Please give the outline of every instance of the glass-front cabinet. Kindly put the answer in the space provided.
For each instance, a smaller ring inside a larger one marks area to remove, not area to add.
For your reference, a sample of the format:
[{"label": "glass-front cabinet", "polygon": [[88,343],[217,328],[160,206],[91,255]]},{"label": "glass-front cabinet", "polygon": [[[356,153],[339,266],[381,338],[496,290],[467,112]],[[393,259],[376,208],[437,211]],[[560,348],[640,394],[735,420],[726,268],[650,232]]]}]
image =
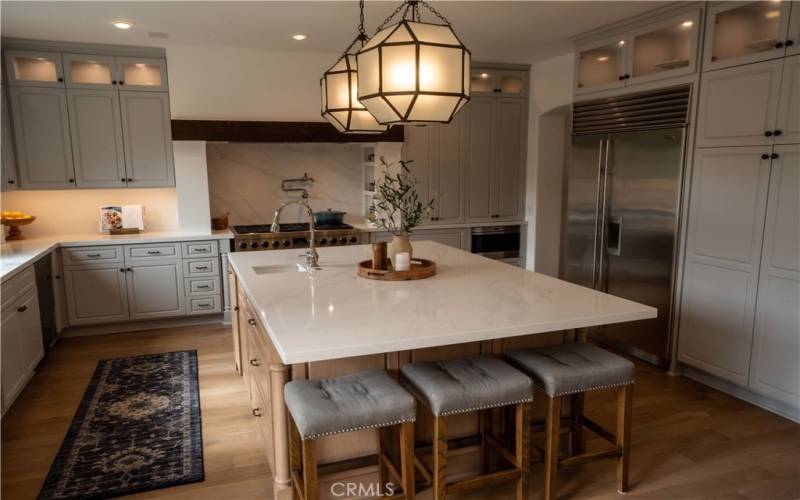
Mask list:
[{"label": "glass-front cabinet", "polygon": [[64,87],[62,58],[60,53],[26,51],[6,50],[5,53],[6,74],[10,85],[20,85],[46,87]]},{"label": "glass-front cabinet", "polygon": [[90,88],[94,89],[111,88],[118,88],[126,90],[136,90],[167,91],[166,67],[165,60],[157,59],[126,57],[117,57],[81,54],[64,54],[63,58],[66,71],[66,87],[71,88]]},{"label": "glass-front cabinet", "polygon": [[[708,9],[704,56],[704,71],[761,61],[782,56],[787,52],[786,43],[791,39],[790,49],[798,42],[788,37],[790,12],[793,2],[787,1],[766,0],[754,2],[724,2]],[[795,5],[795,10],[800,10],[800,6]]]},{"label": "glass-front cabinet", "polygon": [[630,40],[626,35],[608,39],[583,47],[579,50],[576,58],[575,79],[575,94],[620,88],[624,86],[627,64],[627,48]]},{"label": "glass-front cabinet", "polygon": [[519,70],[493,69],[479,68],[471,68],[470,83],[470,90],[471,94],[476,96],[501,94],[508,97],[519,96],[526,96],[528,92],[528,72]]},{"label": "glass-front cabinet", "polygon": [[628,48],[629,53],[627,58],[628,64],[626,73],[627,85],[693,73],[696,68],[700,14],[697,10],[633,31],[630,35],[631,44]]},{"label": "glass-front cabinet", "polygon": [[800,2],[794,2],[792,5],[789,20],[788,36],[785,42],[787,56],[800,54]]}]

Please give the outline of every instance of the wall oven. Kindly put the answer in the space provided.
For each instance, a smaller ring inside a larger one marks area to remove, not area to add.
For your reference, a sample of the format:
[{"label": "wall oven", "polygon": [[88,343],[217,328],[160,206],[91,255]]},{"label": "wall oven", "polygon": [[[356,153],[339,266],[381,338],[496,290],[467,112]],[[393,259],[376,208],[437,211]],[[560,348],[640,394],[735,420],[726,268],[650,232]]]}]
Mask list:
[{"label": "wall oven", "polygon": [[494,226],[478,227],[472,228],[471,237],[471,249],[472,253],[520,267],[522,263],[520,256],[520,225],[510,225],[508,226]]}]

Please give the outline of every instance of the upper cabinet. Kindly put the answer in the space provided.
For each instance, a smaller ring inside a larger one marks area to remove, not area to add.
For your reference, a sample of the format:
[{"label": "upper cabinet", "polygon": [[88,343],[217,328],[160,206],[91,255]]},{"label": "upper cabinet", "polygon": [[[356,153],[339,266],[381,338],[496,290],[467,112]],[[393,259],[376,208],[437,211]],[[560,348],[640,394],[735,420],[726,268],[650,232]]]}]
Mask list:
[{"label": "upper cabinet", "polygon": [[[5,151],[16,152],[17,187],[23,189],[138,187],[174,187],[174,168],[166,61],[162,50],[149,48],[110,48],[102,46],[4,39],[4,66],[9,84],[14,148],[3,148],[5,165],[10,162]],[[12,169],[4,169],[4,186],[11,178]]]},{"label": "upper cabinet", "polygon": [[64,87],[62,57],[61,53],[7,50],[4,52],[6,76],[10,85],[20,85],[46,87]]},{"label": "upper cabinet", "polygon": [[700,10],[694,10],[678,15],[672,15],[658,22],[650,22],[639,27],[622,30],[618,34],[580,44],[576,50],[575,77],[575,93],[580,94],[615,89],[666,78],[671,78],[696,72],[700,21]]},{"label": "upper cabinet", "polygon": [[470,87],[471,95],[480,96],[501,94],[510,97],[518,97],[527,96],[529,84],[528,71],[484,68],[478,67],[471,68]]},{"label": "upper cabinet", "polygon": [[796,55],[800,54],[800,4],[795,2],[791,8],[787,38],[784,44],[786,47],[786,55]]},{"label": "upper cabinet", "polygon": [[[708,9],[704,56],[704,71],[712,70],[781,57],[786,53],[786,46],[793,48],[797,43],[795,26],[794,38],[789,37],[790,12],[792,2],[768,0],[753,2],[724,2]],[[795,10],[800,9],[796,4]]]},{"label": "upper cabinet", "polygon": [[2,167],[0,170],[0,191],[7,191],[17,189],[17,173],[16,156],[9,112],[7,91],[5,86],[0,86],[2,93],[0,100],[0,111],[2,114],[2,145]]}]

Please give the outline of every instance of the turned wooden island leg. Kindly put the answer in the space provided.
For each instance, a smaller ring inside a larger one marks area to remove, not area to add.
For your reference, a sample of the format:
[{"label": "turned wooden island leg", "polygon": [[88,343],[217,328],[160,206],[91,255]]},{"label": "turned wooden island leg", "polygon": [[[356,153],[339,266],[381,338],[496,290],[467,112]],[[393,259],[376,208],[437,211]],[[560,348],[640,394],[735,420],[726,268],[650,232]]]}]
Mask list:
[{"label": "turned wooden island leg", "polygon": [[281,364],[270,364],[270,379],[272,406],[273,439],[275,454],[274,482],[281,486],[289,485],[291,481],[291,473],[289,463],[289,445],[286,407],[284,401],[284,386],[289,380],[289,366]]}]

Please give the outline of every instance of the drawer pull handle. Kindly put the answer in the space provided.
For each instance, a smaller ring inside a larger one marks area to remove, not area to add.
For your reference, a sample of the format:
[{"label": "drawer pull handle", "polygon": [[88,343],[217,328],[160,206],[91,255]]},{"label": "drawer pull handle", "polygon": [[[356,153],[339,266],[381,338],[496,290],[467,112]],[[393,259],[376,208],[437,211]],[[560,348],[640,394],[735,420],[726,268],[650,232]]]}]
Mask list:
[{"label": "drawer pull handle", "polygon": [[93,254],[87,254],[87,257],[92,258],[97,258],[101,257],[101,254],[95,253],[91,253]]},{"label": "drawer pull handle", "polygon": [[196,266],[196,269],[199,270],[209,270],[209,267],[207,266]]},{"label": "drawer pull handle", "polygon": [[260,366],[260,361],[259,363],[258,359],[251,359],[249,362],[251,366],[257,367]]},{"label": "drawer pull handle", "polygon": [[25,312],[27,310],[27,306],[25,305],[18,307],[17,310],[19,312]]},{"label": "drawer pull handle", "polygon": [[255,319],[250,318],[249,320],[248,318],[248,324],[252,325],[250,326],[255,326],[256,324],[256,323]]},{"label": "drawer pull handle", "polygon": [[234,306],[233,309],[234,311],[238,312],[240,309],[238,305],[236,306]]},{"label": "drawer pull handle", "polygon": [[205,253],[210,251],[210,249],[200,247],[202,248],[193,248],[192,251],[194,253]]},{"label": "drawer pull handle", "polygon": [[260,408],[254,408],[252,411],[253,416],[257,417],[261,417],[262,416]]},{"label": "drawer pull handle", "polygon": [[206,290],[211,288],[210,285],[198,285],[197,288],[200,289]]},{"label": "drawer pull handle", "polygon": [[206,309],[213,307],[213,304],[209,303],[199,303],[201,304],[197,304],[198,309],[199,308]]},{"label": "drawer pull handle", "polygon": [[149,250],[147,251],[148,255],[160,255],[161,253],[161,251],[157,250]]}]

